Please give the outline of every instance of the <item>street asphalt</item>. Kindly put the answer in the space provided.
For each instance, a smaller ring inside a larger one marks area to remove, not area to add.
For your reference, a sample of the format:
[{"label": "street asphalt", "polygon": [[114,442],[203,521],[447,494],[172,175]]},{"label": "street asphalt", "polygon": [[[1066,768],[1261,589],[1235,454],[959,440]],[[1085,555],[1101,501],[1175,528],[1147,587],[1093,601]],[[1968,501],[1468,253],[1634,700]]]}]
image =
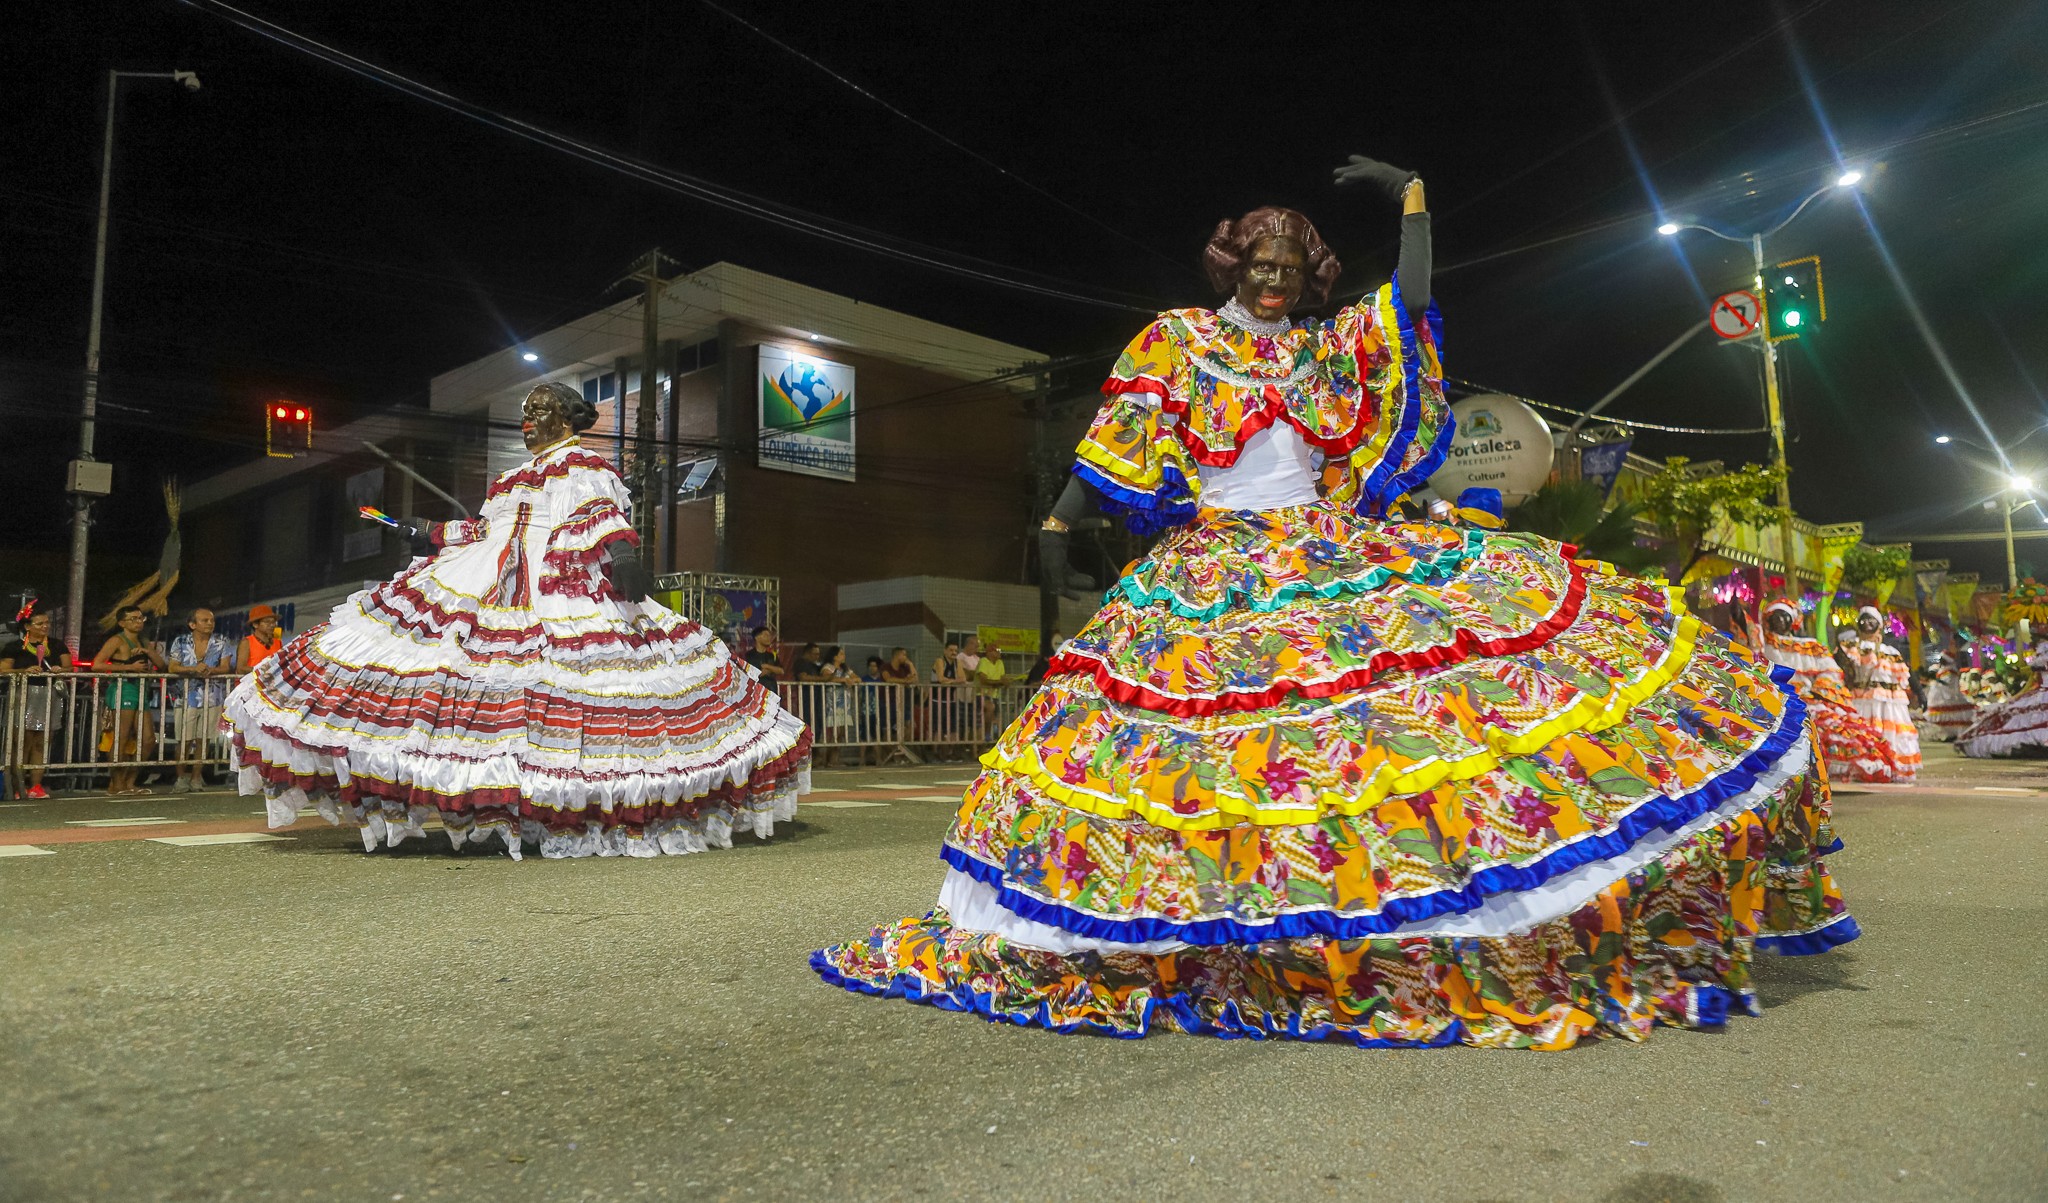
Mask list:
[{"label": "street asphalt", "polygon": [[1348,1046],[1161,1035],[1134,1041],[1055,1035],[824,987],[806,965],[809,950],[929,907],[942,874],[935,850],[965,766],[819,772],[817,803],[771,842],[663,861],[524,861],[427,842],[365,855],[355,834],[309,819],[272,842],[163,844],[159,838],[244,839],[263,828],[256,803],[221,792],[120,801],[80,796],[0,809],[0,1200],[1166,1199],[1571,1200],[1685,1203],[1762,1200],[2016,1200],[2048,1198],[2047,1086],[2048,761],[1981,763],[1936,754],[1918,788],[1841,790],[1835,815],[1848,847],[1831,862],[1867,935],[1819,959],[1759,958],[1766,1014],[1711,1033],[1661,1029],[1645,1044],[1598,1041],[1565,1053],[1361,1050]]}]

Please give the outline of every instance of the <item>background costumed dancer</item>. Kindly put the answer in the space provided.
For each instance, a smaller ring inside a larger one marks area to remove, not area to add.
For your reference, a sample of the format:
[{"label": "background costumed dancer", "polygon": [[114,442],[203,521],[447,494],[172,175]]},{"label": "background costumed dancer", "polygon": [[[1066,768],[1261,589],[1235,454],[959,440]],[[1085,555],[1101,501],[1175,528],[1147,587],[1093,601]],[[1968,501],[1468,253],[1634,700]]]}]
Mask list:
[{"label": "background costumed dancer", "polygon": [[2034,676],[2027,688],[2009,700],[1991,707],[1956,739],[1958,748],[1971,757],[2007,755],[2031,749],[2037,751],[2048,748],[2048,641],[2036,647],[2029,664]]},{"label": "background costumed dancer", "polygon": [[1900,774],[1889,743],[1855,708],[1838,665],[1820,642],[1798,635],[1799,611],[1788,602],[1776,601],[1765,610],[1762,654],[1773,663],[1791,668],[1795,687],[1807,706],[1830,778],[1863,782],[1892,782]]},{"label": "background costumed dancer", "polygon": [[1972,725],[1978,717],[1978,706],[1963,690],[1960,672],[1954,656],[1944,652],[1937,657],[1934,665],[1925,675],[1924,687],[1928,722],[1939,731],[1941,740],[1953,741]]},{"label": "background costumed dancer", "polygon": [[1111,588],[1105,607],[1052,661],[1043,688],[984,758],[943,844],[946,875],[934,910],[812,955],[827,982],[1012,1023],[1137,1037],[1154,1028],[1229,1036],[1345,1039],[1361,1045],[1565,1047],[1596,1033],[1641,1040],[1657,1022],[1708,1027],[1757,1004],[1748,974],[1755,947],[1817,953],[1858,934],[1820,859],[1834,842],[1791,671],[1759,663],[1687,614],[1664,586],[1627,578],[1541,537],[1399,518],[1394,510],[1443,461],[1453,430],[1439,383],[1437,318],[1427,303],[1428,220],[1414,175],[1358,158],[1338,175],[1404,199],[1402,260],[1394,281],[1326,320],[1289,324],[1290,308],[1326,299],[1339,265],[1301,214],[1268,208],[1220,225],[1204,259],[1226,305],[1162,313],[1120,356],[1075,469],[1111,509],[1167,534]]},{"label": "background costumed dancer", "polygon": [[1910,669],[1903,655],[1882,640],[1883,616],[1874,606],[1860,608],[1855,629],[1838,633],[1836,660],[1842,671],[1855,709],[1886,739],[1898,769],[1898,780],[1912,780],[1921,764],[1919,736],[1910,711]]},{"label": "background costumed dancer", "polygon": [[809,788],[810,733],[712,633],[650,600],[622,481],[609,463],[581,448],[574,434],[595,422],[595,411],[574,388],[546,383],[524,400],[522,429],[532,460],[497,477],[475,520],[401,523],[419,555],[398,577],[353,595],[322,625],[295,639],[241,682],[225,706],[243,793],[264,793],[272,826],[290,825],[308,802],[331,821],[361,828],[366,849],[423,833],[423,821],[438,817],[455,846],[496,836],[515,859],[531,843],[546,857],[679,854],[728,845],[735,830],[767,838]]}]

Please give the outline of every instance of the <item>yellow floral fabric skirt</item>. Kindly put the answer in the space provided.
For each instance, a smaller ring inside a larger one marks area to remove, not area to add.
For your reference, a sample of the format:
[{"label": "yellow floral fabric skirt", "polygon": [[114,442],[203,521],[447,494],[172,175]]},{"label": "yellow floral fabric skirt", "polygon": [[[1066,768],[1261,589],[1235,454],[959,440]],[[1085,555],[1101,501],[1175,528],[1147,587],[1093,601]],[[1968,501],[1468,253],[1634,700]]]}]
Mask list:
[{"label": "yellow floral fabric skirt", "polygon": [[1103,609],[1054,661],[1042,690],[986,754],[940,851],[949,868],[940,908],[813,955],[813,966],[833,984],[1052,1029],[1142,1036],[1154,1025],[1225,1036],[1339,1037],[1361,1044],[1567,1046],[1589,1033],[1641,1038],[1655,1022],[1707,1027],[1755,1006],[1748,971],[1753,948],[1821,952],[1858,934],[1821,860],[1833,847],[1825,782],[1789,672],[1757,661],[1689,616],[1673,595],[1534,536],[1368,520],[1316,505],[1261,513],[1207,511],[1170,534],[1114,587]]}]

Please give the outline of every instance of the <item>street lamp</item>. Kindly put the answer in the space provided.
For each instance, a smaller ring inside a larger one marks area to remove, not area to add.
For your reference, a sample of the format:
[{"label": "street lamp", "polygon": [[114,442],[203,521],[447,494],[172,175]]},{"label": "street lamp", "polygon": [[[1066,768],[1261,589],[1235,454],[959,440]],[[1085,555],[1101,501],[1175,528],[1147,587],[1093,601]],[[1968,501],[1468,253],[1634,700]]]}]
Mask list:
[{"label": "street lamp", "polygon": [[[1765,361],[1765,397],[1768,420],[1778,464],[1787,470],[1778,487],[1778,505],[1786,512],[1781,529],[1781,544],[1787,579],[1796,586],[1797,575],[1793,560],[1793,537],[1785,431],[1777,373],[1777,358],[1774,345],[1769,337],[1768,314],[1759,314],[1758,328]],[[1703,224],[1668,220],[1657,226],[1657,232],[1664,237],[1673,237],[1683,230],[1699,230],[1726,241],[1749,244],[1752,254],[1755,285],[1760,305],[1763,301],[1764,239],[1778,233],[1798,217],[1817,199],[1832,190],[1852,187],[1862,179],[1862,171],[1851,168],[1841,172],[1835,181],[1821,186],[1808,195],[1785,217],[1767,229],[1744,236],[1733,235]]]},{"label": "street lamp", "polygon": [[99,386],[100,354],[116,104],[121,79],[169,79],[196,93],[201,87],[197,73],[180,70],[165,72],[108,71],[107,112],[104,136],[91,311],[81,409],[79,455],[68,476],[74,511],[69,584],[66,611],[66,636],[75,656],[81,655],[91,498],[109,492],[108,478],[82,466],[94,463],[95,425]]},{"label": "street lamp", "polygon": [[2017,574],[2012,521],[2012,515],[2019,510],[2035,502],[2032,493],[2034,484],[2032,476],[2016,473],[2009,476],[2006,482],[2006,490],[2015,496],[2002,505],[2005,555],[2008,574],[2008,597],[2017,589]]}]

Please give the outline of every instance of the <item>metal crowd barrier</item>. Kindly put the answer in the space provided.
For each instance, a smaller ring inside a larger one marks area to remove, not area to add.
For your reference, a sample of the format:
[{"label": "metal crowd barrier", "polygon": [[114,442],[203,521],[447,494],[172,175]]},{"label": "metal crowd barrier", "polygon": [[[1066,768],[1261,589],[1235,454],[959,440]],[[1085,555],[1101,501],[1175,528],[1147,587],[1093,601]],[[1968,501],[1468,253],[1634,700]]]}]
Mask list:
[{"label": "metal crowd barrier", "polygon": [[[6,795],[17,795],[29,788],[29,769],[41,768],[46,789],[101,790],[114,769],[138,769],[144,782],[162,790],[180,771],[199,767],[219,782],[228,770],[229,740],[220,729],[220,707],[208,700],[232,686],[233,678],[199,678],[160,673],[34,673],[0,672],[0,770],[4,770]],[[778,684],[782,704],[809,725],[816,749],[877,749],[884,757],[914,752],[939,759],[972,759],[988,748],[1028,702],[1032,691],[1022,683],[989,689],[964,685],[793,682]]]},{"label": "metal crowd barrier", "polygon": [[30,787],[30,768],[42,768],[45,788],[81,790],[104,789],[107,776],[116,769],[137,769],[146,782],[152,771],[162,779],[152,784],[160,793],[182,769],[210,770],[217,782],[228,767],[229,741],[220,731],[220,706],[208,702],[233,686],[234,677],[197,678],[163,673],[46,673],[0,672],[0,770],[4,770],[6,794],[15,797]]},{"label": "metal crowd barrier", "polygon": [[1022,683],[989,689],[970,685],[786,682],[777,686],[783,706],[809,725],[815,749],[878,749],[884,752],[920,750],[944,759],[973,759],[987,749],[1026,705],[1033,691]]}]

